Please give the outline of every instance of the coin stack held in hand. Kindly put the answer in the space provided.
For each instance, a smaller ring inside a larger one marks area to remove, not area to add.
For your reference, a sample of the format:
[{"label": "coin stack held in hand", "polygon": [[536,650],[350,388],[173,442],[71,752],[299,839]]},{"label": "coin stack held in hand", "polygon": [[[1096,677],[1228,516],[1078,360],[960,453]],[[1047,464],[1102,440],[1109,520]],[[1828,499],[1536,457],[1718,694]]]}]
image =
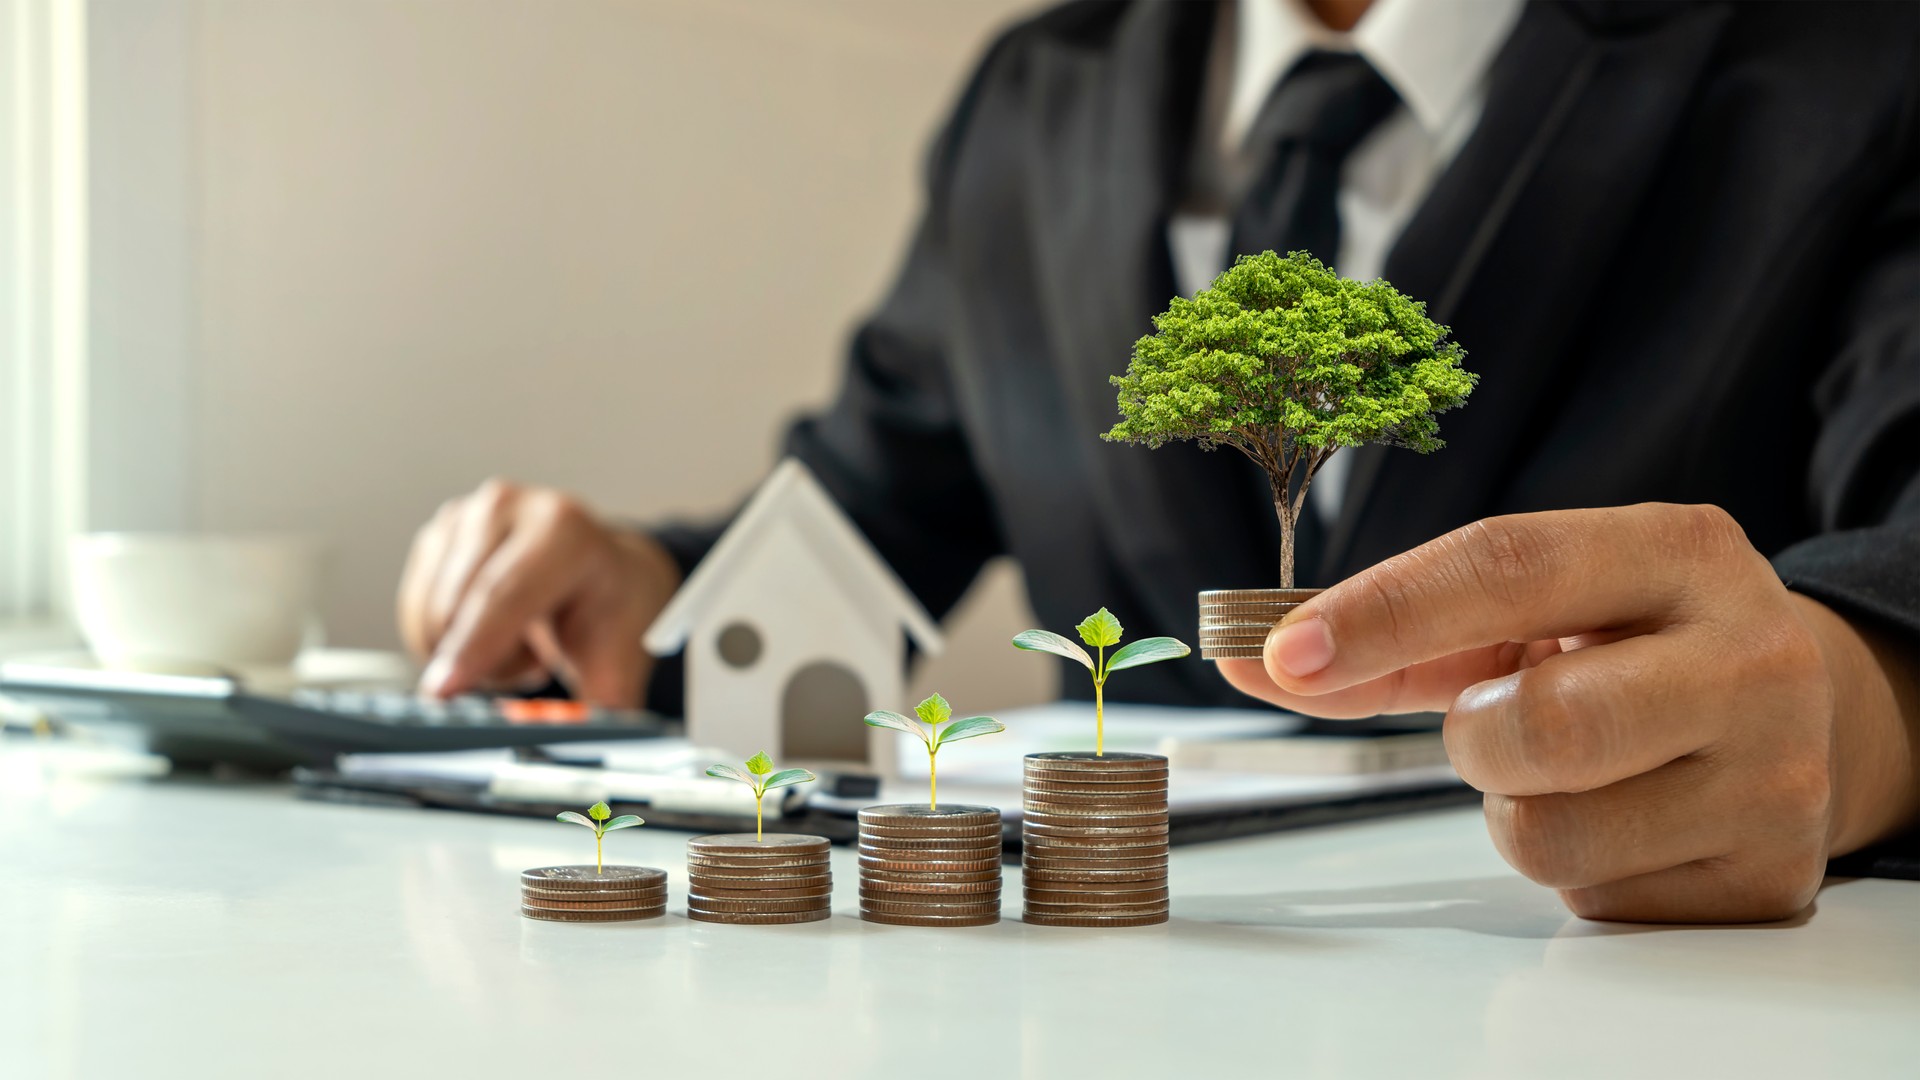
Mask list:
[{"label": "coin stack held in hand", "polygon": [[1206,660],[1239,659],[1262,659],[1266,639],[1273,627],[1295,608],[1323,590],[1317,589],[1249,589],[1203,591],[1199,593],[1199,641],[1202,658]]},{"label": "coin stack held in hand", "polygon": [[665,914],[667,891],[666,872],[652,867],[610,865],[597,870],[593,865],[566,865],[523,870],[521,915],[534,919],[565,922],[615,922],[655,918]]},{"label": "coin stack held in hand", "polygon": [[866,921],[894,925],[962,927],[988,925],[999,920],[1002,872],[1002,819],[998,808],[962,804],[937,808],[914,804],[867,807],[858,814],[861,918]]},{"label": "coin stack held in hand", "polygon": [[822,921],[831,916],[830,845],[824,837],[770,832],[757,840],[754,834],[726,834],[697,837],[688,841],[688,917],[695,921],[732,924],[786,924]]},{"label": "coin stack held in hand", "polygon": [[1022,850],[1025,922],[1061,926],[1135,926],[1166,922],[1169,910],[1168,871],[1169,834],[1167,758],[1149,754],[1067,752],[1031,754],[1024,759]]}]

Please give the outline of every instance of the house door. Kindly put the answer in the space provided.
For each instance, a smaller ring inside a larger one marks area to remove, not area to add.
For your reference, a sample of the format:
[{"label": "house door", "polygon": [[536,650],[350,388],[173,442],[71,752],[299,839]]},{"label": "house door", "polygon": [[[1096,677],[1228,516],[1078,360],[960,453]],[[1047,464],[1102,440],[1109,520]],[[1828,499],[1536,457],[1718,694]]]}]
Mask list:
[{"label": "house door", "polygon": [[799,669],[790,679],[781,698],[780,733],[783,758],[790,759],[866,762],[868,755],[868,729],[862,721],[870,708],[863,683],[847,667],[829,662],[814,662]]}]

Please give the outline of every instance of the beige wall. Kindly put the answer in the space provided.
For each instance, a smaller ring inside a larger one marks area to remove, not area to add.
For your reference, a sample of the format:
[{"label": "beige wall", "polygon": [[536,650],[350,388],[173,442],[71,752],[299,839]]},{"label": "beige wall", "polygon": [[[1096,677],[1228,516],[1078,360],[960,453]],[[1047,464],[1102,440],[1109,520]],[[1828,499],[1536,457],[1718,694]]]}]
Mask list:
[{"label": "beige wall", "polygon": [[[332,536],[339,555],[327,615],[336,642],[393,645],[390,595],[411,531],[443,499],[495,474],[572,489],[610,512],[642,518],[728,506],[768,467],[782,419],[831,393],[849,327],[889,280],[917,205],[917,172],[926,140],[991,31],[1025,4],[1019,0],[726,0],[192,0],[182,3],[188,139],[184,250],[189,269],[186,519],[204,529],[308,529]],[[1004,645],[1027,622],[1014,573],[996,569],[957,622],[954,653],[925,674],[965,710],[1047,697],[1054,673]],[[143,0],[102,0],[95,19],[126,18]]]}]

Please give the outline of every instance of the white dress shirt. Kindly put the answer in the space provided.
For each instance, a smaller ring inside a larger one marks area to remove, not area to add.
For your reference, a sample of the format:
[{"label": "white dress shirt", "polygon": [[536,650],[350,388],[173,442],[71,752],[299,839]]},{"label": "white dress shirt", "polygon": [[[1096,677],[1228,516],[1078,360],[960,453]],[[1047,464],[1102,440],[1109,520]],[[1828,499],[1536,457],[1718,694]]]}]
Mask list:
[{"label": "white dress shirt", "polygon": [[[1364,280],[1380,277],[1386,257],[1438,177],[1470,135],[1483,110],[1487,69],[1520,16],[1521,0],[1377,0],[1350,33],[1330,31],[1298,0],[1237,0],[1234,16],[1216,37],[1205,96],[1208,106],[1202,129],[1218,148],[1220,173],[1236,186],[1251,180],[1236,166],[1247,158],[1244,140],[1277,83],[1307,51],[1351,52],[1364,56],[1397,93],[1401,102],[1350,154],[1343,164],[1337,198],[1341,234],[1333,268],[1346,277]],[[1230,226],[1226,214],[1212,207],[1176,213],[1169,224],[1169,242],[1178,287],[1185,296],[1203,289],[1226,265]],[[1337,453],[1323,468],[1309,494],[1309,501],[1326,522],[1336,518],[1346,491],[1350,456]]]}]

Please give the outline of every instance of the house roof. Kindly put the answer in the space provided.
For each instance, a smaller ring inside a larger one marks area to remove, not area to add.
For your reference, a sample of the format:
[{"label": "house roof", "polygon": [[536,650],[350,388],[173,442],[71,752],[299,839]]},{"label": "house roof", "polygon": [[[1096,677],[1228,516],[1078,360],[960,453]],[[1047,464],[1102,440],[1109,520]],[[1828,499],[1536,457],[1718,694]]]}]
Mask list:
[{"label": "house roof", "polygon": [[695,623],[705,616],[731,579],[777,532],[768,526],[783,519],[805,539],[810,554],[822,563],[832,579],[864,594],[856,598],[864,605],[883,605],[887,617],[897,620],[922,652],[939,654],[944,643],[937,625],[809,470],[798,460],[790,457],[780,463],[648,629],[644,646],[655,655],[668,655],[683,647]]}]

